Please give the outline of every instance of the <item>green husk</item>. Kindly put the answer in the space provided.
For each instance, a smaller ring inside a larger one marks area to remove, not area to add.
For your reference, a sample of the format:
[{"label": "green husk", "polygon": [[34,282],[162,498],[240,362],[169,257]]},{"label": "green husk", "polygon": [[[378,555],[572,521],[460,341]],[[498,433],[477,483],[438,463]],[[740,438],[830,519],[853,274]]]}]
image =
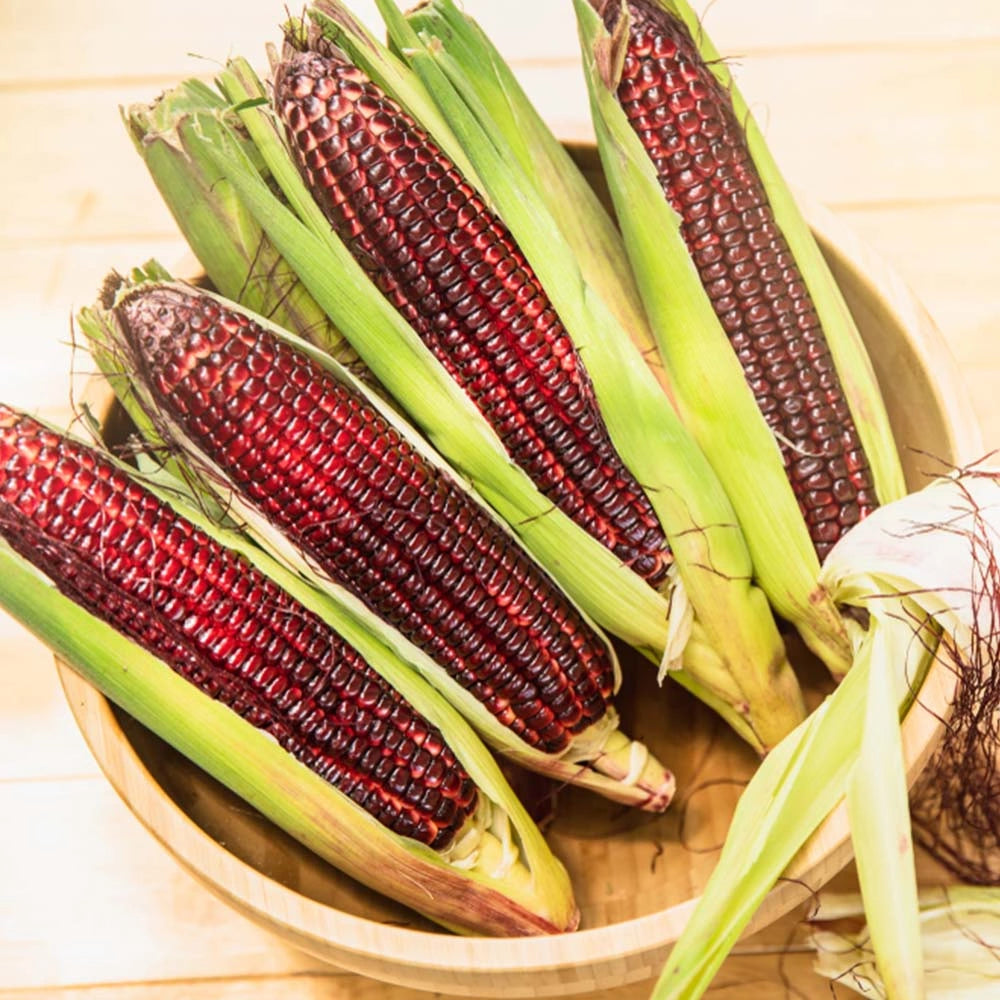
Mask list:
[{"label": "green husk", "polygon": [[[680,218],[664,197],[651,162],[618,103],[615,92],[621,66],[623,36],[612,37],[587,0],[574,0],[593,119],[601,157],[630,259],[684,421],[725,483],[753,558],[755,576],[778,613],[793,623],[811,647],[838,676],[851,665],[845,628],[832,602],[816,585],[819,563],[784,469],[778,444],[760,413],[741,368],[702,285],[680,232]],[[624,9],[616,31],[625,32],[628,12]]]},{"label": "green husk", "polygon": [[[936,483],[874,512],[836,545],[826,560],[820,581],[839,603],[855,605],[868,613],[871,623],[858,642],[854,668],[829,698],[766,758],[740,800],[718,864],[687,928],[672,952],[654,993],[656,999],[700,996],[760,902],[809,835],[850,789],[855,847],[862,860],[869,915],[879,926],[874,935],[882,974],[903,989],[919,990],[919,965],[913,937],[914,909],[906,857],[913,848],[891,838],[900,832],[899,769],[887,780],[857,773],[872,764],[862,756],[885,738],[868,727],[886,725],[885,701],[906,712],[914,702],[935,647],[946,660],[937,670],[975,670],[979,636],[993,634],[997,601],[996,553],[1000,551],[1000,474],[976,469]],[[884,821],[858,822],[859,810],[887,810],[886,794],[892,796]],[[890,894],[904,909],[893,912],[871,890]],[[874,670],[891,677],[891,696],[884,679],[872,681]],[[886,867],[886,883],[879,885],[877,865]],[[882,706],[865,711],[873,693]],[[903,925],[899,931],[887,926],[890,919]],[[861,841],[874,832],[877,841]]]},{"label": "green husk", "polygon": [[247,157],[254,158],[254,145],[241,132],[225,98],[201,80],[189,80],[170,90],[148,105],[134,104],[122,110],[122,118],[163,199],[215,290],[311,341],[348,366],[357,363],[356,354],[267,239],[266,233],[240,200],[238,194],[204,153],[205,143],[222,141],[221,130],[225,128],[227,139],[238,144]]},{"label": "green husk", "polygon": [[[611,708],[599,722],[576,736],[569,748],[560,755],[546,754],[532,747],[508,730],[466,689],[439,667],[432,658],[383,621],[349,590],[325,574],[247,502],[227,486],[225,473],[158,407],[149,386],[143,383],[137,366],[129,362],[130,350],[114,313],[114,303],[134,289],[126,282],[105,293],[105,304],[81,311],[78,324],[90,343],[91,352],[125,408],[154,443],[168,443],[170,451],[182,450],[184,469],[180,476],[196,490],[215,496],[222,509],[262,545],[334,601],[447,698],[492,747],[523,766],[561,781],[587,788],[621,803],[662,811],[673,795],[673,778],[641,743],[630,740],[618,730],[618,716]],[[458,477],[395,412],[331,357],[259,316],[243,309],[253,320],[304,353],[334,377],[365,398],[422,455],[466,488]],[[604,639],[616,671],[616,688],[621,679],[614,650]],[[219,296],[200,292],[218,299],[227,309],[241,308]],[[143,284],[142,271],[134,276]]]},{"label": "green husk", "polygon": [[897,709],[906,692],[895,689],[890,671],[882,666],[893,663],[893,643],[885,638],[898,632],[896,623],[880,623],[874,630],[872,661],[883,668],[870,670],[862,739],[857,762],[847,788],[846,797],[855,861],[879,968],[893,1000],[920,1000],[923,996],[923,968],[920,959],[920,930],[917,915],[917,883],[907,789],[906,769]]},{"label": "green husk", "polygon": [[[689,675],[694,659],[683,664],[689,686],[728,706],[727,718],[741,715],[756,747],[769,748],[803,716],[802,698],[763,594],[751,583],[752,567],[730,503],[704,456],[683,428],[671,404],[642,355],[582,273],[572,248],[499,134],[487,133],[395,6],[387,0],[377,0],[391,39],[437,104],[434,109],[410,105],[406,108],[420,123],[439,110],[472,163],[488,202],[494,205],[541,282],[586,364],[610,437],[623,461],[646,491],[670,542],[681,583],[707,643],[725,668],[721,675]],[[322,0],[306,12],[352,57],[371,43],[351,40],[350,17],[336,0]],[[446,438],[434,442],[446,456],[468,475],[467,457]],[[603,626],[625,638],[618,623],[583,598],[579,600]],[[364,68],[377,84],[392,92],[391,81],[379,78],[379,62],[370,58]],[[259,142],[259,148],[276,176],[279,170]],[[579,584],[561,577],[559,582],[571,590]],[[408,410],[411,398],[393,393]],[[356,340],[360,355],[375,364]],[[425,430],[423,419],[412,410],[415,421]],[[226,89],[232,100],[244,95]]]},{"label": "green husk", "polygon": [[147,485],[150,489],[221,544],[237,551],[338,632],[425,717],[437,726],[486,799],[477,816],[480,853],[473,859],[458,842],[445,854],[393,833],[232,710],[210,698],[156,657],[74,603],[0,537],[0,603],[61,658],[115,703],[312,850],[359,881],[402,902],[449,928],[468,933],[545,933],[573,928],[577,915],[567,874],[502,776],[491,755],[448,701],[417,676],[365,625],[251,544],[180,501],[179,487]]},{"label": "green husk", "polygon": [[683,933],[670,954],[653,993],[654,1000],[692,1000],[702,995],[766,896],[803,845],[845,795],[853,777],[864,738],[865,707],[873,671],[899,671],[899,676],[917,679],[914,687],[908,690],[904,709],[913,698],[927,660],[908,623],[904,631],[893,630],[886,636],[898,657],[887,662],[874,658],[881,644],[873,638],[880,626],[874,626],[858,647],[853,669],[830,696],[765,758],[739,800],[719,861]]}]

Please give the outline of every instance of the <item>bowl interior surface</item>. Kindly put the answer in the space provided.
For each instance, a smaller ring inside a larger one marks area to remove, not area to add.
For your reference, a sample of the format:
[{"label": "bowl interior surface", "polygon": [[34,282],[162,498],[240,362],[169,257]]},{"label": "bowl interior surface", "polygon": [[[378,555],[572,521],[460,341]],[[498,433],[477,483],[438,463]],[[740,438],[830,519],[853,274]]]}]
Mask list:
[{"label": "bowl interior surface", "polygon": [[[309,852],[177,752],[64,671],[64,682],[73,686],[71,705],[84,733],[109,778],[141,820],[201,881],[260,923],[319,956],[358,971],[408,985],[470,995],[556,995],[652,976],[713,868],[741,787],[753,772],[756,756],[714,715],[674,683],[659,687],[649,663],[622,649],[624,685],[617,701],[626,731],[648,744],[677,773],[677,802],[661,817],[628,810],[576,789],[559,789],[557,814],[547,833],[554,849],[570,870],[581,912],[581,932],[548,941],[550,961],[530,970],[536,952],[524,950],[524,980],[498,973],[496,941],[453,938],[423,918],[354,882]],[[911,486],[917,488],[947,463],[978,455],[979,436],[940,338],[917,304],[895,278],[826,217],[813,225],[856,317],[880,378]],[[804,865],[815,889],[847,861],[845,826],[824,839]],[[790,652],[815,702],[832,688],[828,677],[793,635],[788,637]],[[259,895],[231,883],[234,861],[244,880],[260,880],[268,891]],[[786,893],[764,919],[772,919],[809,894],[804,887],[797,897]],[[112,407],[107,424],[112,441],[124,432],[120,411]],[[523,786],[528,803],[551,790],[533,779]],[[339,916],[336,933],[353,939],[336,941],[321,918],[324,911]],[[921,736],[913,760],[928,753],[931,735]],[[284,901],[279,909],[259,902],[277,893]],[[428,956],[425,934],[434,935],[433,956]],[[604,928],[616,934],[591,934]]]}]

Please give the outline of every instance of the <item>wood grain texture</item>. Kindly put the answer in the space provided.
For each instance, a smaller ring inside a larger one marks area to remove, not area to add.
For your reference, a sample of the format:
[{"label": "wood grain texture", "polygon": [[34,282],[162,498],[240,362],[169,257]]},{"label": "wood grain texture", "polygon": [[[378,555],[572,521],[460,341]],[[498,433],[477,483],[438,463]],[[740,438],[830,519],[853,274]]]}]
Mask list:
[{"label": "wood grain texture", "polygon": [[[814,199],[834,205],[847,222],[898,269],[941,326],[989,445],[1000,442],[1000,411],[995,402],[1000,355],[994,343],[1000,320],[1000,151],[995,80],[1000,79],[1000,11],[985,0],[956,0],[944,6],[925,0],[845,0],[837,5],[714,0],[705,20],[720,48],[739,59],[741,83],[793,181]],[[424,994],[314,969],[303,959],[212,898],[159,849],[109,790],[71,723],[46,652],[0,614],[0,953],[0,997],[119,1000],[269,996],[416,1000]],[[211,72],[211,63],[187,56],[192,51],[217,59],[231,50],[253,54],[284,13],[279,3],[247,0],[238,7],[177,0],[170,9],[134,0],[66,4],[52,0],[8,0],[0,6],[0,126],[7,141],[0,163],[0,398],[58,419],[68,415],[69,356],[66,347],[70,309],[90,299],[106,269],[130,266],[155,253],[168,263],[180,256],[180,242],[117,121],[118,102],[147,99],[183,73]],[[565,0],[465,0],[466,8],[484,20],[551,118],[566,136],[589,134]],[[811,977],[805,956],[792,956],[784,968],[797,992],[787,989],[773,955],[731,958],[709,996],[829,998],[829,988]],[[615,993],[626,1000],[648,995],[645,983]],[[943,877],[923,859],[925,878]],[[82,932],[88,947],[73,944]]]}]

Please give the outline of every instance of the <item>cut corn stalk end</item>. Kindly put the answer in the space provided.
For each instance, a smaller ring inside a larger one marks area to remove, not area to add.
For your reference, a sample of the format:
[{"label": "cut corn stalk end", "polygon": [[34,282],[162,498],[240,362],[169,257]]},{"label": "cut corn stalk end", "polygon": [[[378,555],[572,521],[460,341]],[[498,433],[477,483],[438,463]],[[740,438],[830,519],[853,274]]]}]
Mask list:
[{"label": "cut corn stalk end", "polygon": [[612,801],[649,812],[659,813],[665,811],[672,802],[676,789],[676,778],[656,757],[643,742],[629,738],[618,726],[617,712],[609,711],[602,721],[578,737],[570,751],[560,757],[541,762],[536,758],[523,761],[516,751],[505,753],[513,760],[523,762],[524,766],[544,774],[553,780],[591,790]]}]

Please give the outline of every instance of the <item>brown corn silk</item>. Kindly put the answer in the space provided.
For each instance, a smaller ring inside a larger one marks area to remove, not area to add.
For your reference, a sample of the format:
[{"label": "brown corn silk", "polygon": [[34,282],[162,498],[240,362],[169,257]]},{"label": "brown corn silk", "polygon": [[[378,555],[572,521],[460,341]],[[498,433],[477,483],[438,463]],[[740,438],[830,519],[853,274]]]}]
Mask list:
[{"label": "brown corn silk", "polygon": [[[1000,673],[997,668],[999,650],[995,650],[993,659],[976,659],[963,666],[959,686],[945,734],[912,796],[911,811],[915,840],[964,882],[1000,887]],[[996,646],[996,636],[990,640]]]},{"label": "brown corn silk", "polygon": [[[652,160],[665,195],[682,220],[681,231],[710,300],[737,355],[760,410],[778,440],[788,476],[819,557],[824,558],[838,538],[877,506],[873,477],[816,312],[801,273],[776,222],[727,92],[704,62],[684,21],[654,4],[632,0],[627,5],[630,24],[617,100]],[[613,31],[621,8],[608,2],[603,13],[607,28]]]},{"label": "brown corn silk", "polygon": [[614,685],[614,665],[602,639],[499,524],[450,477],[426,459],[357,392],[241,312],[227,309],[211,296],[171,287],[141,286],[121,300],[115,311],[133,356],[130,361],[152,395],[156,407],[223,473],[230,484],[303,552],[310,561],[436,661],[513,733],[542,752],[561,753],[578,734],[605,715]]},{"label": "brown corn silk", "polygon": [[613,448],[582,361],[539,282],[507,229],[416,122],[341,54],[332,51],[295,53],[277,68],[274,87],[276,105],[301,172],[328,220],[377,285],[485,416],[511,456],[550,500],[655,587],[664,581],[671,559],[662,529],[646,496]]},{"label": "brown corn silk", "polygon": [[0,534],[16,552],[40,569],[68,597],[158,657],[205,694],[222,702],[251,724],[269,733],[280,745],[391,830],[439,849],[447,847],[477,805],[477,790],[435,727],[422,718],[358,653],[312,613],[238,555],[220,545],[95,450],[63,436],[0,404]]},{"label": "brown corn silk", "polygon": [[[910,798],[914,840],[963,881],[981,886],[1000,886],[1000,554],[991,543],[992,533],[980,529],[968,537],[973,571],[970,588],[983,629],[973,632],[967,654],[952,656],[960,678],[943,736]],[[976,525],[987,517],[976,506],[971,494],[965,495]],[[942,525],[942,530],[953,530],[950,525]]]}]

